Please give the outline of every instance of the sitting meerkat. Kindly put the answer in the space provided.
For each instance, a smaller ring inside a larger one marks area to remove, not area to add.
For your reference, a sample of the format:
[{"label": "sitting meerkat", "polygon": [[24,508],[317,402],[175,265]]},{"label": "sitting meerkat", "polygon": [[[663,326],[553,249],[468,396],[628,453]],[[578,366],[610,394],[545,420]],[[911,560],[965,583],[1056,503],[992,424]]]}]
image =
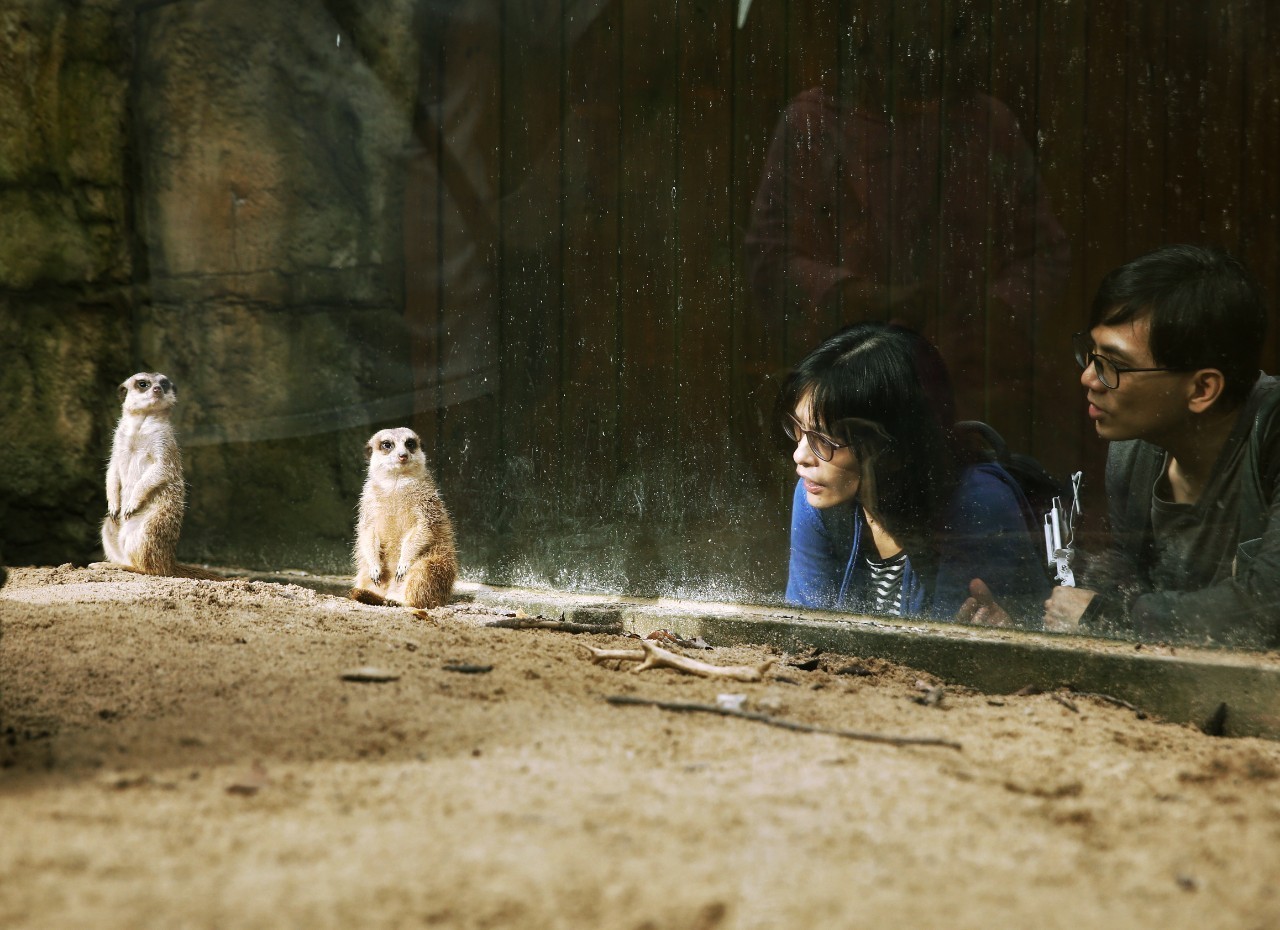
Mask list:
[{"label": "sitting meerkat", "polygon": [[127,379],[118,390],[123,409],[114,436],[106,480],[108,510],[100,532],[105,555],[114,565],[147,574],[172,575],[178,573],[176,550],[185,508],[185,490],[181,458],[170,416],[177,402],[176,385],[162,373],[140,372]]},{"label": "sitting meerkat", "polygon": [[452,524],[428,466],[418,435],[406,427],[377,431],[364,447],[369,469],[360,502],[354,557],[357,571],[352,597],[364,603],[392,603],[414,608],[427,609],[441,606],[448,600],[457,574],[457,561]]}]

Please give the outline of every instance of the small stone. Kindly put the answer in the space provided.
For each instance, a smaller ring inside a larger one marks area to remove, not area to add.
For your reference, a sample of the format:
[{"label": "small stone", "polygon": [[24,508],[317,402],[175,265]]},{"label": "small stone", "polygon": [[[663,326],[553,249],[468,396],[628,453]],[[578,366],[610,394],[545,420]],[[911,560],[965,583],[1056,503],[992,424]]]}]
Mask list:
[{"label": "small stone", "polygon": [[400,674],[384,669],[371,666],[364,666],[347,670],[341,673],[341,678],[346,681],[369,683],[381,683],[394,681],[400,678]]},{"label": "small stone", "polygon": [[721,709],[733,711],[738,711],[742,710],[747,697],[745,694],[735,694],[723,693],[716,696],[716,706]]},{"label": "small stone", "polygon": [[444,670],[457,673],[466,674],[484,674],[492,671],[493,666],[486,664],[454,663],[449,663],[442,666]]}]

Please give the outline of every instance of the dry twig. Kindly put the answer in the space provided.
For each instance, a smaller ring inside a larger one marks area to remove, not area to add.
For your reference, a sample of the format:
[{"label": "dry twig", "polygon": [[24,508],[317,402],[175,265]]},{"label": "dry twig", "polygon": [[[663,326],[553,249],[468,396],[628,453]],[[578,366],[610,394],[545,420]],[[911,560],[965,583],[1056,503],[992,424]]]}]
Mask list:
[{"label": "dry twig", "polygon": [[1079,713],[1079,709],[1077,705],[1061,694],[1056,692],[1054,692],[1049,695],[1054,700],[1069,710],[1075,713]]},{"label": "dry twig", "polygon": [[575,633],[599,633],[614,634],[622,632],[622,624],[620,620],[594,624],[569,621],[563,616],[559,619],[552,619],[516,615],[511,617],[507,617],[484,624],[486,627],[495,628],[524,629],[541,629]]},{"label": "dry twig", "polygon": [[1097,692],[1073,691],[1077,696],[1094,698],[1103,702],[1132,711],[1138,719],[1147,719],[1148,715],[1144,710],[1127,701],[1109,694]]},{"label": "dry twig", "polygon": [[774,664],[772,658],[756,666],[718,666],[665,650],[648,640],[641,640],[642,651],[607,649],[600,649],[580,644],[591,653],[593,664],[611,660],[627,660],[640,662],[632,671],[639,672],[652,668],[670,668],[690,674],[712,678],[724,678],[747,682],[762,681],[765,672]]},{"label": "dry twig", "polygon": [[781,719],[765,714],[706,704],[654,700],[625,695],[613,695],[605,697],[608,702],[615,705],[651,706],[674,712],[703,712],[749,720],[793,731],[837,736],[843,738],[899,746],[936,746],[958,750],[963,749],[959,743],[938,738],[926,737],[906,737],[827,728]]}]

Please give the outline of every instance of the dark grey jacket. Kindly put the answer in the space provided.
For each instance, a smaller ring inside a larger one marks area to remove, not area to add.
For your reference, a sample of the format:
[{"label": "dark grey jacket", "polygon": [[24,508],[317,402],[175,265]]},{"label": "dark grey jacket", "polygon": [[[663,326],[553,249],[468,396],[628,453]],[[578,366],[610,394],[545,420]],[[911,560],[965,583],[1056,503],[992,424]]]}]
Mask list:
[{"label": "dark grey jacket", "polygon": [[1082,619],[1083,627],[1099,632],[1135,635],[1141,638],[1261,646],[1280,646],[1280,415],[1269,416],[1280,400],[1280,379],[1263,375],[1255,386],[1221,452],[1205,491],[1194,505],[1172,505],[1154,500],[1153,490],[1164,483],[1166,451],[1138,439],[1109,445],[1106,480],[1113,542],[1111,551],[1083,561],[1080,584],[1100,593]]}]

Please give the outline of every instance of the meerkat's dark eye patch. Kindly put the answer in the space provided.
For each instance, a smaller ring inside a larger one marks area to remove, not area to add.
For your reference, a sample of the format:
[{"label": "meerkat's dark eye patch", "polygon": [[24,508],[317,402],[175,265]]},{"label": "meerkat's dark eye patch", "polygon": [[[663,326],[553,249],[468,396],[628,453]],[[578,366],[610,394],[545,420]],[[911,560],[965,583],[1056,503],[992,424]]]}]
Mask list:
[{"label": "meerkat's dark eye patch", "polygon": [[389,452],[394,448],[394,444],[391,440],[385,439],[379,443],[379,448],[384,452]]},{"label": "meerkat's dark eye patch", "polygon": [[139,379],[136,383],[136,389],[141,392],[147,391],[150,387],[150,381],[146,379]]},{"label": "meerkat's dark eye patch", "polygon": [[405,447],[408,452],[412,453],[416,451],[418,447],[418,442],[414,439],[410,438],[405,440]]},{"label": "meerkat's dark eye patch", "polygon": [[161,378],[157,383],[164,392],[169,392],[172,386],[170,381],[166,378]]}]

